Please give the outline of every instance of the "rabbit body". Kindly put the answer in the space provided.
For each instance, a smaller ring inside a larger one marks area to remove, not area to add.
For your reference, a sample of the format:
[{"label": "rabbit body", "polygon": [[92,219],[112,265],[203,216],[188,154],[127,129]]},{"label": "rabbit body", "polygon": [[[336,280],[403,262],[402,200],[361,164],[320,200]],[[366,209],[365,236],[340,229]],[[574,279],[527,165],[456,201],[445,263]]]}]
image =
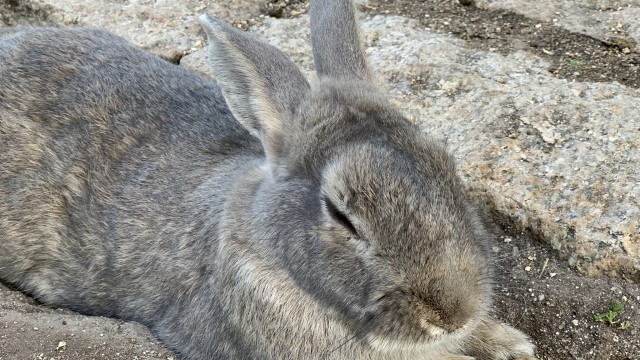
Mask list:
[{"label": "rabbit body", "polygon": [[312,4],[312,41],[320,81],[311,88],[293,64],[279,51],[209,17],[201,18],[211,46],[210,59],[218,83],[138,50],[119,38],[97,30],[23,28],[0,32],[0,277],[48,305],[68,308],[87,314],[116,317],[143,323],[164,343],[188,359],[533,359],[533,347],[524,334],[489,317],[491,290],[487,236],[465,196],[450,156],[409,122],[375,90],[360,45],[351,2],[323,3],[319,0]]},{"label": "rabbit body", "polygon": [[[209,276],[215,269],[220,217],[225,199],[236,176],[263,154],[259,140],[249,134],[231,115],[215,83],[134,48],[115,36],[91,30],[25,29],[2,39],[0,50],[0,145],[0,276],[49,305],[71,308],[89,314],[123,317],[157,327],[172,313],[195,314],[178,294],[194,297],[208,286]],[[219,305],[214,297],[210,309]]]}]

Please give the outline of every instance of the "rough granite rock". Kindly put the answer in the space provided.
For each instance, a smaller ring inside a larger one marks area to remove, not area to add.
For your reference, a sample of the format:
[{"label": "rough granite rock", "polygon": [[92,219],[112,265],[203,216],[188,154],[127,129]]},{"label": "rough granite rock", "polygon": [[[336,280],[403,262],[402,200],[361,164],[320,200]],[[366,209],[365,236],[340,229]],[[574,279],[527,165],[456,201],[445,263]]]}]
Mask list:
[{"label": "rough granite rock", "polygon": [[227,21],[257,15],[259,11],[260,0],[235,1],[231,0],[180,0],[161,0],[151,1],[145,0],[113,1],[103,0],[99,1],[91,0],[38,0],[42,3],[49,6],[57,23],[61,25],[88,26],[106,29],[126,38],[141,48],[151,51],[171,61],[178,62],[183,55],[190,53],[203,46],[203,35],[196,18],[201,14],[207,12]]}]

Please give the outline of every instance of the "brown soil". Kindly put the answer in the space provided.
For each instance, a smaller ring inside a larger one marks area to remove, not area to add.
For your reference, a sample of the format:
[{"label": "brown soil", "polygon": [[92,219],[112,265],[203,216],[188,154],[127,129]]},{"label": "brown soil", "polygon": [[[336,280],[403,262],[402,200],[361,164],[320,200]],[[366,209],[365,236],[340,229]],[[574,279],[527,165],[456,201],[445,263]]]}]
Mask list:
[{"label": "brown soil", "polygon": [[[497,236],[493,248],[496,258],[495,293],[495,307],[499,318],[530,335],[538,348],[537,355],[540,360],[570,360],[574,359],[613,360],[640,360],[640,284],[609,278],[596,279],[584,277],[572,270],[566,260],[562,260],[530,234],[517,232],[496,216],[491,223]],[[593,316],[610,310],[612,299],[624,303],[624,309],[618,316],[616,325],[610,326],[596,321]],[[630,327],[623,330],[620,325],[627,320]]]},{"label": "brown soil", "polygon": [[285,18],[294,17],[302,14],[308,11],[309,4],[309,0],[266,0],[263,4],[261,11],[265,14],[272,17],[279,18]]},{"label": "brown soil", "polygon": [[470,5],[464,6],[452,1],[438,0],[374,0],[368,5],[361,8],[371,14],[396,14],[420,20],[424,26],[436,32],[452,34],[467,41],[468,45],[479,49],[495,51],[504,54],[520,50],[524,50],[551,61],[550,72],[558,77],[579,81],[606,82],[617,81],[630,87],[640,88],[640,54],[633,51],[636,45],[636,41],[625,35],[624,29],[620,29],[616,37],[599,40],[584,34],[573,33],[547,22],[533,20],[509,11],[489,11],[475,7],[472,0],[461,1]]}]

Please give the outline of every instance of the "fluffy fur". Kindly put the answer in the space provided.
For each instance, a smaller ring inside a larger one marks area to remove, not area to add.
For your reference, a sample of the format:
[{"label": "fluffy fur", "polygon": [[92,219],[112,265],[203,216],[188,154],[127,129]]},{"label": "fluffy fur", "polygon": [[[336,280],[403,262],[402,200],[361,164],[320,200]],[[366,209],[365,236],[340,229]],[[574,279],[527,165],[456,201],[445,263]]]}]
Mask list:
[{"label": "fluffy fur", "polygon": [[362,50],[352,2],[313,0],[311,9],[312,41],[319,82],[311,87],[294,64],[276,49],[206,15],[200,18],[210,42],[210,61],[218,84],[132,47],[122,39],[100,31],[84,29],[20,28],[0,33],[0,277],[48,305],[142,322],[164,343],[189,360],[202,359],[533,359],[533,346],[521,332],[490,318],[491,273],[486,233],[465,196],[451,158],[440,145],[426,137],[376,90]]}]

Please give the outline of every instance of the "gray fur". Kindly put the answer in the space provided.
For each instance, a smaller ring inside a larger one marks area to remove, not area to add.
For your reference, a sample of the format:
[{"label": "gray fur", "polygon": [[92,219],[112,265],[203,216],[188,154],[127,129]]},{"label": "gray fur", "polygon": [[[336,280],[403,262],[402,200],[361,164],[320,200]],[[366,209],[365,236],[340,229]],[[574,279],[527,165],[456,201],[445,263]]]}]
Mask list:
[{"label": "gray fur", "polygon": [[118,37],[89,29],[20,28],[0,36],[0,277],[48,305],[141,322],[186,359],[533,359],[533,346],[521,332],[490,318],[491,274],[486,233],[465,196],[450,155],[410,123],[372,86],[360,42],[352,3],[345,1],[315,1],[311,11],[314,55],[320,79],[312,88],[283,53],[205,15],[201,19],[210,43],[210,62],[220,85],[136,49]]},{"label": "gray fur", "polygon": [[312,15],[310,20],[312,45],[315,68],[319,77],[329,77],[345,79],[369,80],[371,76],[364,53],[360,33],[360,29],[357,23],[353,1],[339,0],[316,0],[311,2],[311,9]]}]

